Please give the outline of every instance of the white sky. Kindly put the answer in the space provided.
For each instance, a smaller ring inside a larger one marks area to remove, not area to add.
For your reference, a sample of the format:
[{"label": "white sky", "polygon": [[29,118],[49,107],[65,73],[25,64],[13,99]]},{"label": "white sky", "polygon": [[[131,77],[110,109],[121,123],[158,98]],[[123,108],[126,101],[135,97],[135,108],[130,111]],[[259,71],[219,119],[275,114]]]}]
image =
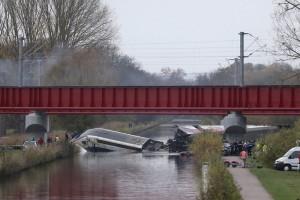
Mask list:
[{"label": "white sky", "polygon": [[[166,67],[175,68],[183,68],[188,74],[210,72],[222,66],[224,67],[228,65],[227,59],[231,59],[239,55],[239,37],[238,33],[242,31],[250,33],[259,38],[259,43],[254,43],[251,47],[247,48],[252,43],[254,39],[249,36],[245,36],[245,47],[246,51],[245,55],[265,44],[272,47],[272,41],[274,37],[273,32],[272,18],[273,8],[272,0],[218,0],[213,1],[207,0],[105,0],[104,2],[110,7],[114,15],[116,24],[119,28],[119,46],[124,53],[135,58],[141,65],[143,69],[152,72],[159,72],[161,68]],[[272,56],[259,52],[244,61],[248,62],[270,64],[275,60]]]}]

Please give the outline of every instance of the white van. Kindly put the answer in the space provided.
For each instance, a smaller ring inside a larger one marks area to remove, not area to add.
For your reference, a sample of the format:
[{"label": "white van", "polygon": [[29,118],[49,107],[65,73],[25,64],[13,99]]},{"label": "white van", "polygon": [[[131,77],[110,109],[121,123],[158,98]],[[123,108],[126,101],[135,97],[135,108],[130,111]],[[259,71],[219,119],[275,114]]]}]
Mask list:
[{"label": "white van", "polygon": [[286,171],[293,170],[298,170],[299,158],[300,151],[300,147],[293,147],[281,157],[277,159],[274,163],[274,167],[277,169]]}]

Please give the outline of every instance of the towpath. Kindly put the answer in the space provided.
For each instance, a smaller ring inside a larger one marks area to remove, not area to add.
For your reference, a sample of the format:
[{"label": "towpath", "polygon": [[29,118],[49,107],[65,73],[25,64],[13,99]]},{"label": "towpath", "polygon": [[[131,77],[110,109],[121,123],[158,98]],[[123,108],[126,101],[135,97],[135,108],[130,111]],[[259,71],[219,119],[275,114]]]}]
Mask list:
[{"label": "towpath", "polygon": [[[249,169],[245,168],[238,167],[234,168],[230,167],[231,168],[227,168],[232,175],[237,186],[240,190],[240,193],[243,199],[244,200],[270,200],[274,199],[271,196],[265,189],[255,175],[252,174]],[[229,157],[224,157],[224,160],[235,161],[242,163],[242,162],[239,157],[233,156],[227,156]]]}]

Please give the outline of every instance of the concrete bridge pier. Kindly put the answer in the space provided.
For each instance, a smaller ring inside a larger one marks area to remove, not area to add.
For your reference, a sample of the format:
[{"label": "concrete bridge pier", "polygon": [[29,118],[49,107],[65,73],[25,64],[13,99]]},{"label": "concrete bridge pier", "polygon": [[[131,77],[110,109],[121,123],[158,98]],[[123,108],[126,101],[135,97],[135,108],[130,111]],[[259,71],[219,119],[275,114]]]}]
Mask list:
[{"label": "concrete bridge pier", "polygon": [[224,117],[222,121],[221,119],[221,123],[224,127],[224,132],[225,138],[232,141],[233,140],[241,140],[246,132],[246,128],[247,120],[245,116],[238,112],[231,112],[231,113]]},{"label": "concrete bridge pier", "polygon": [[[50,129],[50,123],[49,116],[46,114],[42,112],[37,112],[35,111],[25,116],[25,132],[28,133],[32,134],[33,136],[40,137],[41,137],[42,133],[44,136],[44,142],[46,142],[48,137],[48,133]],[[35,138],[37,139],[39,138]]]},{"label": "concrete bridge pier", "polygon": [[0,115],[0,137],[5,135],[6,133],[6,126],[5,119],[3,115]]}]

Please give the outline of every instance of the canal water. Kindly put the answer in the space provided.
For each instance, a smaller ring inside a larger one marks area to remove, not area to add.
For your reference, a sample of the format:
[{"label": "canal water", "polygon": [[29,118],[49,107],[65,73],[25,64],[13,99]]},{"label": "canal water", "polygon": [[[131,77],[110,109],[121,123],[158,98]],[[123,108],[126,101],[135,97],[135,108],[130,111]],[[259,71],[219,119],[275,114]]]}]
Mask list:
[{"label": "canal water", "polygon": [[[140,153],[113,152],[111,153],[83,153],[73,158],[65,159],[53,162],[49,164],[31,169],[7,178],[0,180],[0,199],[3,200],[128,200],[195,200],[197,196],[197,180],[193,162],[191,158],[174,155],[170,155],[166,153],[151,153],[146,154]],[[157,127],[146,131],[142,135],[160,139],[165,141],[174,135],[174,130],[166,127]]]}]

